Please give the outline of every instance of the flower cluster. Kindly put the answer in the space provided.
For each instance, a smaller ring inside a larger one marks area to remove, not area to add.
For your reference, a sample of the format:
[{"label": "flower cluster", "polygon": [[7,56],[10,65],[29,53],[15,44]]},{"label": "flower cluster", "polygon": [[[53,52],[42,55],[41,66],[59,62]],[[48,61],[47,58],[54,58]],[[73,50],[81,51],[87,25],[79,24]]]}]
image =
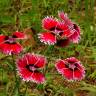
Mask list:
[{"label": "flower cluster", "polygon": [[[43,56],[35,54],[28,53],[26,54],[21,58],[17,60],[17,67],[18,73],[24,81],[32,81],[38,83],[44,83],[45,79],[45,77],[43,73],[42,73],[40,69],[44,67],[46,64],[46,58]],[[72,80],[70,81],[77,80],[82,80],[85,76],[85,69],[78,59],[75,58],[75,57],[71,57],[63,60],[57,60],[57,61],[55,65],[56,68],[59,73],[63,75],[63,77],[64,77],[68,80]]]},{"label": "flower cluster", "polygon": [[[53,17],[47,17],[42,20],[42,26],[46,31],[42,33],[38,34],[41,42],[44,42],[45,44],[54,45],[56,44],[58,46],[63,47],[67,45],[71,42],[76,43],[78,43],[80,39],[80,29],[78,25],[73,22],[68,18],[67,14],[64,14],[64,12],[59,12],[58,15],[60,19],[59,20]],[[16,64],[18,73],[23,80],[26,81],[32,81],[38,83],[44,83],[45,81],[45,75],[43,71],[42,73],[42,68],[44,68],[47,62],[46,57],[32,53],[26,53],[24,56],[18,59],[17,60]],[[58,72],[64,76],[67,80],[72,80],[70,81],[77,80],[82,80],[85,76],[85,69],[79,60],[74,57],[72,57],[62,60],[61,59],[56,62],[55,66]],[[0,51],[7,55],[18,54],[23,50],[23,47],[16,41],[19,39],[25,39],[26,37],[26,35],[24,33],[15,31],[12,35],[13,36],[10,36],[0,35]]]},{"label": "flower cluster", "polygon": [[38,34],[41,42],[44,42],[46,44],[53,45],[55,44],[61,47],[63,47],[67,45],[71,42],[76,43],[78,43],[80,39],[80,29],[78,25],[73,22],[68,18],[67,14],[64,14],[64,12],[58,12],[58,17],[59,15],[60,20],[59,20],[56,18],[50,16],[49,18],[48,16],[43,19],[42,22],[42,26],[46,31],[42,33]]}]

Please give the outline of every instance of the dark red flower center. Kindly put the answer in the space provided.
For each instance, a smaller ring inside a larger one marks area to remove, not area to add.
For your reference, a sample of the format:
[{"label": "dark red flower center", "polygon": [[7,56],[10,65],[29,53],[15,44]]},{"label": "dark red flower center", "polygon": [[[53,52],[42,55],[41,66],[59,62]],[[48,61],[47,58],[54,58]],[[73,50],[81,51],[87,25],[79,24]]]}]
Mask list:
[{"label": "dark red flower center", "polygon": [[15,35],[12,35],[13,38],[19,38]]},{"label": "dark red flower center", "polygon": [[73,24],[74,29],[77,31],[79,31],[78,26],[75,24]]},{"label": "dark red flower center", "polygon": [[38,72],[37,68],[39,67],[33,64],[29,64],[25,66],[27,67],[26,68],[31,72]]},{"label": "dark red flower center", "polygon": [[60,32],[59,35],[62,36],[63,32]]},{"label": "dark red flower center", "polygon": [[13,38],[13,36],[6,36],[5,39],[5,43],[10,44],[16,44],[16,40],[17,39]]},{"label": "dark red flower center", "polygon": [[65,67],[70,69],[71,71],[75,70],[73,71],[78,70],[78,64],[76,63],[70,63],[72,64],[68,63],[64,65],[66,66]]},{"label": "dark red flower center", "polygon": [[60,39],[62,40],[57,40],[57,44],[56,45],[60,47],[66,47],[69,43],[69,39]]},{"label": "dark red flower center", "polygon": [[58,31],[62,31],[62,29],[58,27],[54,26],[55,27],[52,27],[48,30],[52,31],[56,31],[54,30]]}]

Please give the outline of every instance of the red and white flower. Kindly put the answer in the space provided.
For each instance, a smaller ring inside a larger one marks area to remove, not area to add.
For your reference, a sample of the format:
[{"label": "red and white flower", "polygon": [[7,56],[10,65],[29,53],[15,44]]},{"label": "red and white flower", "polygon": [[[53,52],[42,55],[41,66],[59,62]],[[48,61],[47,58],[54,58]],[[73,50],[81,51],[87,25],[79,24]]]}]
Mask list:
[{"label": "red and white flower", "polygon": [[25,34],[20,32],[14,32],[12,36],[8,36],[0,35],[0,51],[4,53],[5,54],[11,55],[12,54],[19,54],[23,49],[23,48],[20,44],[15,41],[18,39],[24,39],[25,38]]},{"label": "red and white flower", "polygon": [[56,63],[56,67],[57,71],[61,74],[68,80],[73,80],[71,81],[76,80],[82,80],[85,76],[85,69],[79,60],[74,57],[72,57],[62,60],[58,60]]},{"label": "red and white flower", "polygon": [[57,46],[59,41],[59,45],[63,45],[62,47],[64,47],[64,45],[67,45],[71,42],[76,43],[78,43],[80,40],[80,30],[79,26],[76,25],[78,24],[73,23],[68,17],[66,13],[62,12],[59,12],[58,15],[59,16],[61,20],[57,20],[56,18],[50,17],[45,17],[42,21],[42,27],[48,31],[49,32],[44,32],[39,34],[40,41],[46,43],[44,44],[54,45],[55,43]]},{"label": "red and white flower", "polygon": [[[71,34],[73,34],[73,33],[71,33],[72,31],[68,30],[68,27],[63,22],[58,22],[57,26],[56,27],[57,29],[55,31],[43,32],[38,34],[38,38],[40,38],[40,41],[46,44],[48,44],[48,45],[54,45],[55,44],[58,45],[58,41],[60,44],[59,44],[60,46],[61,44],[63,45],[62,47],[64,47],[64,45],[65,45],[70,43],[68,43],[69,42],[69,39],[65,39],[65,38],[69,37]],[[58,37],[62,38],[61,40],[59,40],[59,38]],[[63,42],[60,42],[60,41],[63,41]],[[68,41],[68,42],[65,41]],[[58,30],[57,30],[58,29]],[[64,39],[63,39],[64,38]],[[66,44],[65,43],[66,43]]]},{"label": "red and white flower", "polygon": [[26,54],[21,58],[17,60],[17,69],[19,74],[24,81],[32,81],[38,83],[44,83],[45,79],[45,77],[43,73],[41,72],[40,68],[43,68],[45,66],[46,62],[46,58],[43,56],[35,54],[28,53]]}]

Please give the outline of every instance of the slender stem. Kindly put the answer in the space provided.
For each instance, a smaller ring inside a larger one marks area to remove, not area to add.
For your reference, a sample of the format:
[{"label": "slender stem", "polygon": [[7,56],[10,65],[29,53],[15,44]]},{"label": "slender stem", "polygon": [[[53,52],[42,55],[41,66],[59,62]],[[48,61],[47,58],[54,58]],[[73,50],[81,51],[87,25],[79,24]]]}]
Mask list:
[{"label": "slender stem", "polygon": [[[51,53],[54,47],[55,46],[48,46],[46,50],[44,51],[44,55],[47,56]],[[43,73],[46,74],[46,72],[48,68],[48,64],[47,62],[45,69],[44,67]]]},{"label": "slender stem", "polygon": [[43,0],[45,7],[46,8],[47,7],[47,3],[46,0]]},{"label": "slender stem", "polygon": [[14,55],[12,53],[12,58],[13,68],[15,80],[15,86],[13,90],[12,95],[13,96],[16,90],[18,91],[18,96],[19,96],[19,83],[16,73],[16,65],[14,64],[15,60],[14,59]]},{"label": "slender stem", "polygon": [[16,70],[16,67],[14,63],[15,62],[13,54],[12,53],[12,57],[13,69],[15,78],[15,82],[17,82]]},{"label": "slender stem", "polygon": [[25,83],[26,85],[24,94],[22,95],[25,96],[26,96],[28,87],[28,83],[26,81]]}]

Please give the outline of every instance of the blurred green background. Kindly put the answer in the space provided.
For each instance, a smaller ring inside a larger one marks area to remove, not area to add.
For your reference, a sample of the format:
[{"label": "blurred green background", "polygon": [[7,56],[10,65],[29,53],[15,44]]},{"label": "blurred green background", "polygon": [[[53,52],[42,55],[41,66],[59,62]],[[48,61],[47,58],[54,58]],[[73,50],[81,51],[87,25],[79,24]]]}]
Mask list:
[{"label": "blurred green background", "polygon": [[[21,31],[30,28],[34,29],[36,31],[34,35],[34,31],[33,34],[38,43],[37,46],[43,45],[38,41],[36,36],[37,34],[38,33],[43,31],[41,21],[44,17],[52,15],[56,17],[57,17],[58,11],[63,11],[68,14],[69,18],[71,19],[79,25],[81,29],[81,40],[79,44],[77,45],[72,45],[66,48],[62,48],[58,49],[58,48],[54,50],[48,53],[50,58],[53,56],[54,57],[67,58],[65,57],[73,56],[78,57],[86,68],[86,77],[83,81],[79,82],[69,82],[65,80],[63,80],[62,76],[52,76],[48,74],[45,76],[48,78],[47,82],[44,86],[40,85],[37,85],[33,83],[28,83],[27,85],[29,86],[25,95],[24,93],[26,89],[26,86],[24,82],[19,82],[21,83],[20,88],[21,95],[18,95],[17,91],[12,95],[11,92],[14,88],[14,82],[12,74],[12,68],[10,58],[2,60],[3,54],[0,53],[0,96],[91,96],[96,96],[96,0],[0,0],[0,34],[4,34],[8,35],[17,30]],[[50,73],[54,72],[54,68],[50,59],[50,65],[48,70],[51,70]],[[36,49],[36,45],[33,47],[37,50],[31,49],[36,52],[42,54],[44,53],[40,52],[40,48]],[[41,50],[43,50],[43,46],[41,46]],[[51,57],[50,55],[51,52],[53,53]],[[30,51],[30,47],[29,49],[26,51]]]}]

